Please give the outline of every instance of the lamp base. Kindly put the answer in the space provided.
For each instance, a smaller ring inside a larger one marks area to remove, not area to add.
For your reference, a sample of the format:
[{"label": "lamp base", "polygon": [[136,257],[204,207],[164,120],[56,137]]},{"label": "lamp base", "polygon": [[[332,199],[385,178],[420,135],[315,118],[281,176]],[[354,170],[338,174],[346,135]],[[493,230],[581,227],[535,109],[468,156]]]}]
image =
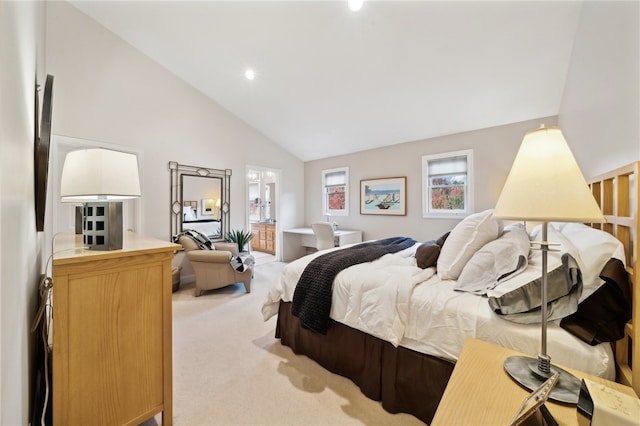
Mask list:
[{"label": "lamp base", "polygon": [[83,242],[89,249],[96,250],[115,250],[122,249],[123,241],[123,229],[122,202],[90,202],[84,204],[83,231]]},{"label": "lamp base", "polygon": [[550,373],[538,372],[538,360],[534,358],[522,356],[513,356],[507,358],[504,363],[504,367],[508,374],[517,382],[524,387],[532,391],[539,387],[541,384],[547,380],[547,376],[559,373],[559,379],[549,395],[549,399],[559,402],[570,404],[577,404],[579,396],[581,381],[570,373],[558,367],[551,365],[551,369]]}]

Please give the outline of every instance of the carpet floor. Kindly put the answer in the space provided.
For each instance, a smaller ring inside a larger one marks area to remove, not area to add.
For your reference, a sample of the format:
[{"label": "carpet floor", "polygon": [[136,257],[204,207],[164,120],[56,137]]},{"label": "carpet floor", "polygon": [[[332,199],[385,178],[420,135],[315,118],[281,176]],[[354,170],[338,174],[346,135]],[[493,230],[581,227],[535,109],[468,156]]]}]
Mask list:
[{"label": "carpet floor", "polygon": [[[285,264],[280,262],[258,262],[255,268],[251,294],[247,294],[241,284],[206,292],[198,298],[194,297],[194,284],[183,284],[173,295],[173,422],[176,426],[245,425],[417,425],[424,424],[413,416],[406,414],[390,414],[384,410],[379,402],[367,399],[350,380],[329,372],[307,357],[294,354],[274,337],[276,317],[263,321],[261,307],[271,284]],[[142,424],[146,426],[161,425],[161,419],[160,415]]]}]

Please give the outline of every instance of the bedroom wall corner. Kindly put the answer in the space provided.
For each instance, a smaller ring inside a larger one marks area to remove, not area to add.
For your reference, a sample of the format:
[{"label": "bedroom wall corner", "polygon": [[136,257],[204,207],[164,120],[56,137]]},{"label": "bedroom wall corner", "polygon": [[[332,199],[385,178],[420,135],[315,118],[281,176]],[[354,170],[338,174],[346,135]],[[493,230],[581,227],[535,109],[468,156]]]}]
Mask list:
[{"label": "bedroom wall corner", "polygon": [[289,153],[206,96],[67,2],[49,2],[47,13],[47,64],[56,78],[56,108],[53,123],[53,134],[137,148],[144,152],[143,197],[144,235],[166,240],[170,238],[170,184],[169,161],[194,166],[232,170],[230,224],[233,229],[244,227],[247,221],[245,167],[250,164],[283,170],[282,211],[278,218],[283,228],[296,226],[303,218],[303,162]]},{"label": "bedroom wall corner", "polygon": [[34,193],[33,160],[35,108],[35,80],[42,84],[45,80],[45,26],[46,2],[0,2],[0,85],[2,92],[0,99],[0,222],[0,345],[1,349],[0,358],[0,425],[25,425],[30,423],[32,365],[36,338],[29,330],[36,308],[38,279],[44,264],[42,257],[45,245],[44,234],[36,232],[34,209]]},{"label": "bedroom wall corner", "polygon": [[640,77],[640,3],[636,1],[624,2],[584,2],[578,27],[559,114],[559,123],[585,176],[595,176],[640,158]]}]

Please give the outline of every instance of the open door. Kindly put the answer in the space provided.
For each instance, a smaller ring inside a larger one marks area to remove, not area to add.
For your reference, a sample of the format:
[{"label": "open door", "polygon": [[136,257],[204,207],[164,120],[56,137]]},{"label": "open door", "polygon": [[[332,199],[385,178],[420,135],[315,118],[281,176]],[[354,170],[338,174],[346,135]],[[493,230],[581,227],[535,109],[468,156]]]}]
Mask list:
[{"label": "open door", "polygon": [[247,166],[246,181],[247,218],[248,228],[253,232],[254,236],[251,242],[251,250],[258,262],[259,258],[273,260],[281,259],[281,231],[278,223],[280,200],[280,188],[281,170],[256,166]]}]

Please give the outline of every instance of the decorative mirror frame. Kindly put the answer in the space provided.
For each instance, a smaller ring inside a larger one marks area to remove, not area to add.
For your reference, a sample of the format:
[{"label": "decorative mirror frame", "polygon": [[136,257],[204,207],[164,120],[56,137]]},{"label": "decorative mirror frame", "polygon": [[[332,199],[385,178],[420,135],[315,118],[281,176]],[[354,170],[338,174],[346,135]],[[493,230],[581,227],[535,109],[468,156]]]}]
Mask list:
[{"label": "decorative mirror frame", "polygon": [[222,180],[220,214],[221,238],[215,241],[222,241],[229,230],[230,212],[230,180],[232,173],[232,169],[214,169],[203,167],[185,165],[174,162],[169,162],[168,166],[171,175],[170,180],[170,192],[171,196],[170,213],[170,226],[171,232],[170,239],[172,240],[175,235],[182,231],[183,194],[182,187],[182,177],[187,176],[217,178]]}]

